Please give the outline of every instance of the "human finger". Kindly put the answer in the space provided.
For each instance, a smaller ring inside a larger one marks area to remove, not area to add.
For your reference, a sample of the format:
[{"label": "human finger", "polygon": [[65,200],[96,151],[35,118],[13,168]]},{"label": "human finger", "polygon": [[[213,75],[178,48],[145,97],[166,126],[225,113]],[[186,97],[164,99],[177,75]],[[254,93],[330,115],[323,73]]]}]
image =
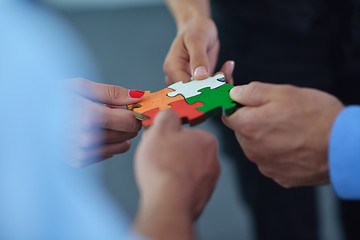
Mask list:
[{"label": "human finger", "polygon": [[182,43],[182,38],[178,37],[173,43],[165,59],[163,66],[163,70],[166,76],[165,80],[168,85],[180,81],[186,82],[191,79],[191,75],[189,63],[189,56],[187,50],[184,46],[183,41]]},{"label": "human finger", "polygon": [[120,86],[105,84],[96,83],[85,79],[78,78],[71,81],[71,88],[72,92],[87,98],[93,101],[111,105],[124,105],[138,102],[144,94],[144,92],[140,90],[131,90],[124,88]]},{"label": "human finger", "polygon": [[202,39],[195,39],[195,41],[192,41],[186,46],[188,50],[190,59],[190,66],[191,72],[194,78],[195,79],[200,80],[209,77],[210,68],[209,57],[207,51],[207,47]]},{"label": "human finger", "polygon": [[236,86],[230,90],[230,97],[235,101],[243,105],[250,106],[257,106],[262,105],[270,101],[271,97],[273,94],[279,87],[274,84],[270,84],[258,82],[252,82],[246,85]]},{"label": "human finger", "polygon": [[98,127],[111,130],[131,133],[132,132],[138,132],[141,128],[141,121],[137,120],[133,112],[129,110],[123,109],[115,109],[104,106],[101,106],[101,111],[99,119]]},{"label": "human finger", "polygon": [[75,155],[74,159],[76,159],[70,163],[75,167],[84,167],[95,163],[109,158],[117,154],[123,153],[129,150],[131,145],[131,141],[124,141],[124,142],[112,144],[109,144],[95,148],[87,148],[79,149]]},{"label": "human finger", "polygon": [[236,62],[228,60],[230,61],[226,61],[221,68],[221,70],[220,70],[225,76],[226,82],[233,85],[234,83],[233,76],[233,72],[235,67],[235,63]]},{"label": "human finger", "polygon": [[78,141],[79,147],[86,148],[115,143],[125,142],[123,141],[129,140],[137,136],[137,132],[124,132],[116,131],[105,129],[98,129],[93,131],[89,130],[81,134],[80,138]]},{"label": "human finger", "polygon": [[154,121],[153,125],[150,130],[150,131],[162,133],[173,132],[180,130],[181,126],[181,121],[179,117],[174,111],[170,110],[164,110],[166,111],[161,111],[156,117]]}]

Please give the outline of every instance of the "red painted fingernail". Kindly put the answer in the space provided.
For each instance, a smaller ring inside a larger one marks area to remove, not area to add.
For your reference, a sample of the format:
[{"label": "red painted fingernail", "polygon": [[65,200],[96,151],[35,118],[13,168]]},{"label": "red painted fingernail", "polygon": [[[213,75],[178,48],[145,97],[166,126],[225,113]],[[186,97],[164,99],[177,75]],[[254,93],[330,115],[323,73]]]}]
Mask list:
[{"label": "red painted fingernail", "polygon": [[129,96],[133,98],[141,98],[145,93],[144,91],[136,90],[129,90]]}]

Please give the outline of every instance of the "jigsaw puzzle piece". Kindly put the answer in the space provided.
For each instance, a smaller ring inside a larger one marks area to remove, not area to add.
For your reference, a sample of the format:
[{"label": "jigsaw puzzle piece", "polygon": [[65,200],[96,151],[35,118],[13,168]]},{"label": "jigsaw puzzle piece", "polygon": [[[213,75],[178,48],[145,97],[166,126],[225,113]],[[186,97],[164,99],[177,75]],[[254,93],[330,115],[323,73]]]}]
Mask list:
[{"label": "jigsaw puzzle piece", "polygon": [[178,95],[181,95],[185,97],[183,98],[188,98],[202,94],[198,90],[208,87],[214,89],[226,84],[225,76],[223,74],[219,74],[214,76],[203,80],[193,80],[189,82],[183,83],[185,82],[177,82],[167,87],[169,88],[175,90],[166,94],[170,97],[174,97]]},{"label": "jigsaw puzzle piece", "polygon": [[143,113],[142,115],[143,115],[142,125],[145,127],[148,127],[152,125],[156,116],[160,111],[159,108],[156,108],[152,109]]},{"label": "jigsaw puzzle piece", "polygon": [[127,108],[132,110],[136,113],[142,114],[142,113],[146,112],[155,108],[159,108],[159,110],[167,109],[170,108],[169,103],[179,100],[183,100],[185,98],[181,95],[173,97],[168,97],[170,96],[166,95],[174,90],[167,88],[162,89],[162,90],[152,93],[150,91],[146,91],[142,99],[139,103],[135,104],[127,105]]},{"label": "jigsaw puzzle piece", "polygon": [[204,104],[200,102],[196,102],[192,104],[188,104],[185,100],[180,100],[171,103],[168,105],[172,105],[171,110],[174,110],[178,115],[181,119],[182,123],[189,123],[190,126],[193,126],[199,124],[207,119],[205,113],[198,110],[196,109],[202,106],[204,106]]},{"label": "jigsaw puzzle piece", "polygon": [[[189,123],[190,127],[199,124],[206,120],[206,116],[204,112],[197,110],[197,108],[203,106],[203,103],[199,102],[197,102],[193,104],[189,104],[184,100],[179,100],[168,104],[171,106],[171,110],[175,111],[181,120],[182,124]],[[159,108],[155,108],[141,114],[143,115],[142,119],[143,119],[142,123],[144,127],[148,127],[152,125],[154,120],[156,116],[160,111]]]},{"label": "jigsaw puzzle piece", "polygon": [[225,84],[215,89],[208,88],[200,89],[201,94],[187,99],[186,100],[189,104],[193,104],[197,102],[201,102],[205,105],[196,109],[205,113],[207,117],[212,117],[219,114],[228,115],[232,114],[236,110],[239,105],[230,98],[229,92],[234,86],[229,84]]}]

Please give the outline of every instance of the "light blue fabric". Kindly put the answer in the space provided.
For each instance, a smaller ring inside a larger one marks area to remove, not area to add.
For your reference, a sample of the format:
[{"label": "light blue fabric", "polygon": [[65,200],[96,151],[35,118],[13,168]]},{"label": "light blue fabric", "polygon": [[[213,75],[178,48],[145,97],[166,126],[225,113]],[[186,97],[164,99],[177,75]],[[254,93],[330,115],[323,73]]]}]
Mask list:
[{"label": "light blue fabric", "polygon": [[338,196],[344,199],[360,200],[360,106],[348,106],[338,116],[333,126],[329,146],[329,156],[330,174],[331,182]]},{"label": "light blue fabric", "polygon": [[78,36],[65,21],[54,13],[32,2],[20,1],[5,1],[0,3],[0,239],[13,240],[74,240],[84,239],[89,240],[136,239],[130,231],[130,224],[121,210],[104,189],[101,183],[101,165],[82,169],[73,169],[65,163],[71,156],[69,143],[71,138],[73,117],[70,98],[62,88],[63,82],[58,79],[81,76],[96,80],[98,75],[90,54],[83,45]]}]

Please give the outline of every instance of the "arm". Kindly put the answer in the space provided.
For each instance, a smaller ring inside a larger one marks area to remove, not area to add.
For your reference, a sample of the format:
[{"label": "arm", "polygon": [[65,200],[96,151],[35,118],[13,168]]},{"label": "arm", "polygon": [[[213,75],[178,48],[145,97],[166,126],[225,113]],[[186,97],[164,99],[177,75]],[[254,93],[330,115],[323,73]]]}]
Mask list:
[{"label": "arm", "polygon": [[352,106],[344,109],[338,116],[333,126],[329,146],[329,154],[330,176],[332,184],[338,196],[347,199],[360,199],[360,106]]},{"label": "arm", "polygon": [[166,3],[171,12],[175,19],[176,24],[179,31],[192,19],[195,18],[211,18],[210,9],[210,5],[209,0],[166,0]]},{"label": "arm", "polygon": [[136,218],[135,225],[136,230],[143,235],[157,240],[176,239],[194,239],[193,218],[189,216],[188,212],[184,210],[184,205],[181,201],[182,197],[179,192],[178,188],[174,188],[173,183],[169,182],[170,183],[165,183],[154,190],[150,199],[146,198],[141,200],[140,207]]},{"label": "arm", "polygon": [[170,111],[160,112],[154,123],[144,134],[141,142],[135,154],[135,174],[140,193],[140,205],[135,224],[135,229],[144,236],[157,240],[168,239],[194,239],[194,223],[209,199],[217,181],[219,175],[220,167],[217,157],[217,144],[215,138],[209,134],[199,130],[189,129],[181,129],[180,120],[174,112]]}]

